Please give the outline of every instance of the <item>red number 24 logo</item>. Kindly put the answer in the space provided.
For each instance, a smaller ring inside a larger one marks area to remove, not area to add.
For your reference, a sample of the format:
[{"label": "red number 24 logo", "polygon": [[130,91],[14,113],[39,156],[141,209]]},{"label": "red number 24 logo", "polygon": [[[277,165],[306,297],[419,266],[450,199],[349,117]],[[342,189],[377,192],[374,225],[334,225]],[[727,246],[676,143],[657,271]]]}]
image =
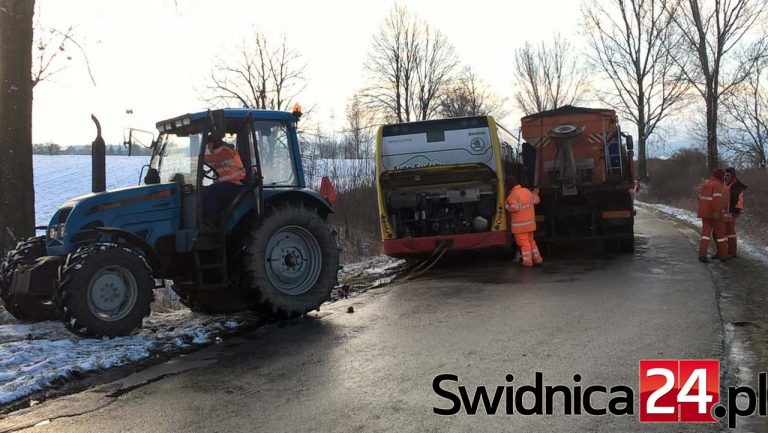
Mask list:
[{"label": "red number 24 logo", "polygon": [[641,360],[639,365],[640,417],[640,422],[717,422],[711,413],[711,409],[719,400],[719,360]]}]

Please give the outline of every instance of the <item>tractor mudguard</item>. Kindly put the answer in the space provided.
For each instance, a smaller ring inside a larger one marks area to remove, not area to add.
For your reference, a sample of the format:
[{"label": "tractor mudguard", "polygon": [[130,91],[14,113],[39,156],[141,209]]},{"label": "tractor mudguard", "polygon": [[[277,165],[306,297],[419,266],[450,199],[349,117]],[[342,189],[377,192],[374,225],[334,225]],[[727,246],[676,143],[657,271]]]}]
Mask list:
[{"label": "tractor mudguard", "polygon": [[333,213],[333,208],[318,192],[308,188],[285,189],[281,190],[277,189],[268,189],[264,188],[264,201],[287,201],[299,203],[303,202],[311,204],[317,207],[319,213],[325,215]]},{"label": "tractor mudguard", "polygon": [[112,227],[95,227],[94,230],[111,235],[114,241],[121,238],[134,247],[141,249],[146,254],[146,258],[155,274],[161,273],[163,266],[162,259],[153,246],[148,243],[141,237],[129,231],[120,228]]}]

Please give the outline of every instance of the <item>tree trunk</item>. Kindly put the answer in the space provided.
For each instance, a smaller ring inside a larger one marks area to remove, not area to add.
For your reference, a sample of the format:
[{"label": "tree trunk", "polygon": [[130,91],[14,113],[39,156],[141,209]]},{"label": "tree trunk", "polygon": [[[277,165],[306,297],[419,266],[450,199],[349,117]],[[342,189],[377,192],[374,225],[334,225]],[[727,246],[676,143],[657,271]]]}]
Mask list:
[{"label": "tree trunk", "polygon": [[646,133],[645,103],[644,92],[642,85],[642,83],[639,83],[638,102],[638,144],[637,148],[638,154],[638,179],[643,182],[648,182],[649,178],[647,171]]},{"label": "tree trunk", "polygon": [[712,171],[718,167],[719,163],[717,136],[717,101],[713,93],[707,91],[706,100],[706,117],[707,139],[707,162],[708,170]]},{"label": "tree trunk", "polygon": [[1,96],[0,101],[0,252],[13,247],[16,242],[33,235],[35,222],[31,133],[32,117],[32,84],[31,77],[34,0],[0,0],[0,92]]}]

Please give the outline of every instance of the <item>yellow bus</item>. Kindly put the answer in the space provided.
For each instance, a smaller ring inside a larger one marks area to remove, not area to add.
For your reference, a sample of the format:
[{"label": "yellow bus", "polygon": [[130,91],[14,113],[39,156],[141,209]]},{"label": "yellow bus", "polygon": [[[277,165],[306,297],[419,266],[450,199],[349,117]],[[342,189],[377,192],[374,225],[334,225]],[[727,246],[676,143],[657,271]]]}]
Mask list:
[{"label": "yellow bus", "polygon": [[509,131],[501,126],[490,116],[478,116],[424,121],[384,125],[378,129],[376,144],[376,181],[381,232],[384,254],[400,257],[429,254],[439,248],[451,250],[467,250],[498,247],[509,247],[513,242],[509,233],[505,205],[505,180],[508,175],[523,176],[520,144]]}]

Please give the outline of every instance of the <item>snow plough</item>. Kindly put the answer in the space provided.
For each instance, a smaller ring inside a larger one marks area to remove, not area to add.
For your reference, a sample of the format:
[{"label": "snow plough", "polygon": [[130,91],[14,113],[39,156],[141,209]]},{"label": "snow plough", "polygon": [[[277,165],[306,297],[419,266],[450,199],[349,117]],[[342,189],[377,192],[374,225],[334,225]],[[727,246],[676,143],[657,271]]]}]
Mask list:
[{"label": "snow plough", "polygon": [[[0,265],[0,294],[7,310],[21,321],[61,320],[70,331],[84,337],[124,336],[140,326],[149,313],[154,290],[170,282],[183,304],[200,313],[219,313],[246,310],[260,310],[276,316],[295,317],[318,308],[328,297],[337,280],[339,257],[335,234],[326,221],[333,208],[320,194],[306,187],[296,130],[301,111],[288,112],[250,109],[222,109],[188,114],[157,122],[158,136],[151,144],[152,154],[142,185],[105,192],[104,141],[96,118],[97,137],[93,145],[93,193],[69,200],[60,206],[45,229],[45,235],[24,241],[7,254]],[[214,135],[239,155],[245,174],[232,197],[219,197],[215,187],[220,174],[205,158]],[[215,214],[206,213],[210,200],[218,200]]]},{"label": "snow plough", "polygon": [[617,250],[628,253],[634,252],[634,201],[631,191],[634,185],[633,170],[633,138],[621,130],[614,110],[567,106],[534,114],[521,118],[523,143],[522,156],[527,175],[523,183],[530,188],[537,188],[542,203],[536,207],[537,239],[547,244],[563,241],[602,241],[609,252]]}]

